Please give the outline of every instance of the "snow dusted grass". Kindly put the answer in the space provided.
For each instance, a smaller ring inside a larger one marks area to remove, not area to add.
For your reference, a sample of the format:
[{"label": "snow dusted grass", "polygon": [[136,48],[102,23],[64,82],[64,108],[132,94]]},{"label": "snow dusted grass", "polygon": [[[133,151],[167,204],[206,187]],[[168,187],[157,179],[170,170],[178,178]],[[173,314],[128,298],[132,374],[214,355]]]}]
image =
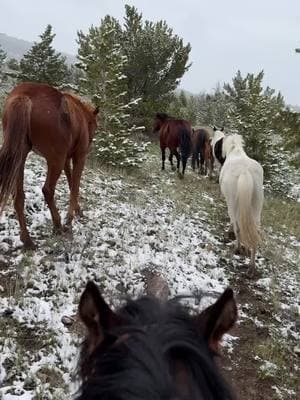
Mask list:
[{"label": "snow dusted grass", "polygon": [[[207,295],[200,306],[210,303],[228,284],[224,268],[219,266],[218,256],[213,250],[219,246],[218,239],[211,233],[205,217],[207,213],[199,207],[198,212],[191,213],[189,207],[179,206],[179,199],[172,200],[165,189],[161,189],[162,178],[167,188],[177,185],[177,176],[161,176],[158,170],[148,176],[149,171],[140,172],[140,180],[133,174],[125,176],[118,172],[113,174],[103,171],[98,174],[92,170],[86,170],[82,191],[83,207],[86,212],[82,221],[75,221],[72,237],[52,237],[49,211],[44,203],[41,191],[45,173],[43,162],[33,154],[28,161],[26,172],[26,192],[28,223],[32,234],[39,248],[35,253],[24,253],[20,247],[18,224],[10,206],[1,219],[0,239],[1,261],[0,281],[1,333],[1,364],[2,395],[5,400],[20,399],[62,399],[77,388],[72,382],[72,375],[76,367],[78,348],[81,339],[76,333],[68,331],[61,321],[62,316],[76,314],[79,297],[87,280],[92,279],[97,281],[107,299],[115,306],[127,295],[135,297],[144,293],[144,270],[156,270],[168,281],[172,294],[204,291]],[[64,177],[57,188],[57,199],[60,210],[66,210],[67,198],[67,186]],[[178,190],[185,192],[184,183],[180,182]],[[198,310],[199,305],[191,304]]]},{"label": "snow dusted grass", "polygon": [[[45,174],[44,162],[33,154],[28,161],[26,172],[26,192],[28,224],[39,249],[33,253],[23,253],[20,247],[18,224],[13,214],[12,207],[8,207],[0,222],[0,333],[0,369],[1,393],[4,400],[57,399],[68,398],[77,388],[73,378],[81,339],[80,331],[66,328],[61,321],[62,316],[76,314],[79,298],[88,279],[94,279],[101,288],[107,300],[115,307],[128,295],[135,297],[145,293],[145,271],[156,271],[167,280],[172,295],[203,292],[205,296],[200,304],[190,303],[196,311],[212,302],[219,293],[239,276],[245,281],[245,261],[238,257],[232,257],[230,246],[224,239],[224,232],[228,223],[226,209],[217,184],[188,170],[185,179],[180,181],[171,170],[161,173],[157,147],[156,154],[150,154],[146,164],[139,170],[86,169],[81,192],[84,218],[75,222],[72,236],[53,236],[49,212],[44,203],[41,191]],[[267,198],[264,216],[265,242],[258,259],[259,277],[247,283],[255,296],[268,304],[274,312],[268,319],[257,316],[253,305],[241,307],[241,328],[245,322],[268,327],[269,334],[262,346],[249,350],[249,357],[256,357],[259,376],[265,380],[264,365],[275,365],[283,372],[285,367],[288,375],[295,374],[296,370],[286,367],[287,362],[294,363],[295,359],[287,356],[297,341],[296,321],[299,316],[295,316],[299,290],[299,227],[295,222],[299,208],[292,201],[284,202]],[[61,177],[57,190],[57,199],[60,210],[65,212],[68,198],[66,179]],[[276,370],[273,366],[276,385],[275,395],[294,388],[294,380],[276,379]],[[234,363],[234,348],[240,341],[229,335],[226,342]],[[279,344],[285,355],[279,359],[274,356]]]}]

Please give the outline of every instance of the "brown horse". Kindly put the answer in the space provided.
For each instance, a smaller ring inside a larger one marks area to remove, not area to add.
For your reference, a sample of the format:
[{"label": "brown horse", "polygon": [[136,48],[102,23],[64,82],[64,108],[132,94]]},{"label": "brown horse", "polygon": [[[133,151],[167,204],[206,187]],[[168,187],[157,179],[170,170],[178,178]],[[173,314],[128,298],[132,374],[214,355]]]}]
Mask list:
[{"label": "brown horse", "polygon": [[166,169],[165,168],[165,152],[168,147],[170,151],[169,159],[171,166],[173,170],[175,169],[173,163],[173,155],[175,155],[177,162],[177,170],[179,173],[180,163],[180,158],[182,161],[182,177],[185,171],[187,160],[190,155],[191,151],[191,138],[192,128],[190,122],[184,120],[180,120],[169,117],[166,113],[157,113],[155,117],[154,126],[153,132],[160,132],[160,145],[162,157],[162,170]]},{"label": "brown horse", "polygon": [[[209,177],[213,176],[212,175],[213,167],[213,160],[214,162],[213,156],[210,136],[208,130],[202,128],[193,131],[192,136],[192,169],[195,170],[195,165],[197,162],[197,168],[199,169],[199,173],[203,175],[207,175],[207,171],[209,170]],[[198,159],[200,155],[200,160]]]},{"label": "brown horse", "polygon": [[93,400],[100,399],[129,400],[184,400],[231,400],[235,398],[219,370],[215,358],[219,351],[221,339],[234,325],[237,319],[237,307],[233,292],[230,288],[226,289],[217,301],[200,313],[191,315],[188,308],[182,305],[179,297],[168,300],[148,296],[129,301],[114,312],[103,297],[97,286],[92,282],[88,282],[79,302],[79,315],[86,328],[87,335],[82,347],[79,368],[81,379],[81,385],[77,400]]},{"label": "brown horse", "polygon": [[[31,83],[21,83],[12,90],[5,102],[3,117],[3,145],[0,151],[0,210],[2,211],[7,202],[10,195],[14,195],[14,205],[20,226],[20,238],[26,248],[35,248],[34,244],[27,229],[24,213],[24,191],[23,184],[25,163],[28,153],[32,150],[46,159],[48,168],[46,180],[42,190],[52,216],[54,230],[58,232],[62,231],[61,219],[55,203],[54,196],[56,184],[64,168],[70,189],[70,201],[65,225],[70,226],[75,214],[81,215],[80,207],[78,201],[80,181],[86,159],[97,125],[96,116],[99,110],[83,102],[75,96],[58,90],[45,84]],[[73,168],[70,167],[72,159]]]}]

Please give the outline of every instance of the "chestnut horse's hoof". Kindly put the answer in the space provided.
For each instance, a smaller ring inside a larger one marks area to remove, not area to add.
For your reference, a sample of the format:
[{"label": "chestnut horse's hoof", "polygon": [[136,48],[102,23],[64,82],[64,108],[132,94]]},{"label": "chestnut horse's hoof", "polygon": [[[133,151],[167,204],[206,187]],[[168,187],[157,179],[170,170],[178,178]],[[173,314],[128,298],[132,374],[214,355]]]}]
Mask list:
[{"label": "chestnut horse's hoof", "polygon": [[54,226],[53,229],[53,235],[61,235],[63,233],[63,229],[62,225],[58,225],[60,226]]},{"label": "chestnut horse's hoof", "polygon": [[72,225],[73,224],[69,223],[66,222],[63,227],[62,230],[63,228],[63,233],[71,233],[72,231]]},{"label": "chestnut horse's hoof", "polygon": [[29,250],[33,251],[37,249],[37,247],[34,242],[33,242],[31,238],[27,238],[27,239],[23,241],[23,243],[24,247],[23,245],[25,251],[31,251]]},{"label": "chestnut horse's hoof", "polygon": [[228,240],[234,240],[236,239],[235,234],[233,230],[229,229],[227,233],[227,236]]},{"label": "chestnut horse's hoof", "polygon": [[178,175],[179,179],[183,179],[184,177],[183,173],[179,172],[178,171]]},{"label": "chestnut horse's hoof", "polygon": [[261,272],[256,269],[255,262],[254,264],[250,262],[248,265],[247,271],[246,272],[246,276],[250,279],[255,279],[261,277]]},{"label": "chestnut horse's hoof", "polygon": [[80,218],[83,218],[84,216],[84,214],[81,208],[79,206],[79,208],[75,210],[75,215]]}]

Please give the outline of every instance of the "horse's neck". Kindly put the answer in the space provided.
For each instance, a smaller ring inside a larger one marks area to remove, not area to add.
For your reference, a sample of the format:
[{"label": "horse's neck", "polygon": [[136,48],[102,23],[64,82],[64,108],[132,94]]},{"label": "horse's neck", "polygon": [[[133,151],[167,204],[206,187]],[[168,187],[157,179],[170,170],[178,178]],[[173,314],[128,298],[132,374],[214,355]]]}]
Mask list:
[{"label": "horse's neck", "polygon": [[224,136],[224,132],[220,131],[215,131],[214,136],[213,134],[213,139],[214,143],[215,143],[219,140],[223,138],[224,138],[225,134]]},{"label": "horse's neck", "polygon": [[227,156],[228,157],[235,157],[240,156],[244,155],[242,156],[247,156],[247,155],[244,149],[241,146],[237,146],[235,147],[231,150]]}]

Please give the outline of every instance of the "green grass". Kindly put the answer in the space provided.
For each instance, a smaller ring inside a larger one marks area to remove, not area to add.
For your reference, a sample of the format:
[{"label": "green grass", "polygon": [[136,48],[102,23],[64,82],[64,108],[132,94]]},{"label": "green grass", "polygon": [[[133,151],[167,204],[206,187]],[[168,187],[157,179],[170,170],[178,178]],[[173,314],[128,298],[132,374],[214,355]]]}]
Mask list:
[{"label": "green grass", "polygon": [[264,203],[263,216],[263,226],[269,227],[276,232],[291,236],[295,236],[296,238],[300,239],[300,203],[288,199],[284,199],[280,197],[272,196],[267,196]]}]

